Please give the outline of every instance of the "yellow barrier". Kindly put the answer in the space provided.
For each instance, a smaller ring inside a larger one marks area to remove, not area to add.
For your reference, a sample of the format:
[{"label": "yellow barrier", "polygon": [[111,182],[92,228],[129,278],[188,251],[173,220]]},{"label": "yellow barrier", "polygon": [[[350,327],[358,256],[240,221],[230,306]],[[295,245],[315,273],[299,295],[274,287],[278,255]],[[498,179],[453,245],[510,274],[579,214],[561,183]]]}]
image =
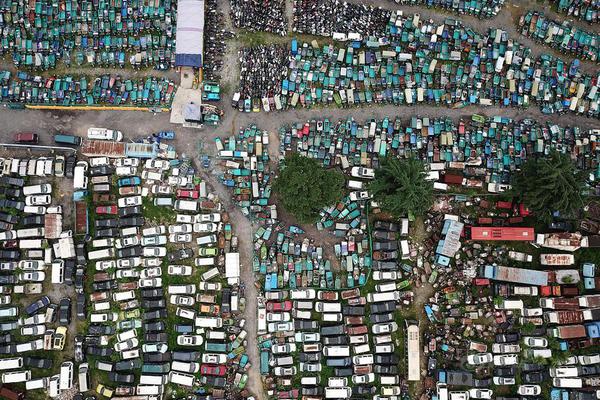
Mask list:
[{"label": "yellow barrier", "polygon": [[[151,111],[152,108],[148,107],[133,107],[105,106],[69,106],[47,105],[25,105],[25,108],[29,109],[40,110],[49,110],[80,111]],[[157,108],[164,112],[169,112],[171,108]]]}]

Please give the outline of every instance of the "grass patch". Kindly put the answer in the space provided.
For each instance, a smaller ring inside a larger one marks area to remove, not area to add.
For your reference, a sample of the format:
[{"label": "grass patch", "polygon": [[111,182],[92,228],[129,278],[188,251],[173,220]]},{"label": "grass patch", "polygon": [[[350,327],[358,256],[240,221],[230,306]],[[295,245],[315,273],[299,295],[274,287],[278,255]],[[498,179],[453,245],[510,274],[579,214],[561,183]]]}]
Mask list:
[{"label": "grass patch", "polygon": [[156,206],[151,198],[142,198],[142,205],[143,215],[146,220],[155,223],[171,224],[175,222],[176,218],[176,212],[173,208],[162,206]]}]

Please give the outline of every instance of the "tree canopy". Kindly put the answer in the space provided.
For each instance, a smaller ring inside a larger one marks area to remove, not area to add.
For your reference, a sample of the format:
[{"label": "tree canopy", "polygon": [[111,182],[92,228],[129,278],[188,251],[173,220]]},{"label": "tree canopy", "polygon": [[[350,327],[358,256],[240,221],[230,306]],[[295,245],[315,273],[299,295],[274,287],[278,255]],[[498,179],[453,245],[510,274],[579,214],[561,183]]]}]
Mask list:
[{"label": "tree canopy", "polygon": [[399,159],[395,157],[388,157],[383,160],[380,168],[375,171],[375,178],[368,187],[374,199],[380,203],[383,209],[396,217],[402,217],[408,214],[417,215],[423,215],[431,206],[433,202],[433,183],[426,179],[426,172],[424,163],[414,158],[404,159]]},{"label": "tree canopy", "polygon": [[342,191],[345,180],[341,174],[333,170],[328,170],[324,168],[315,160],[300,155],[295,152],[285,158],[284,166],[274,183],[274,190],[278,195],[285,209],[293,215],[302,223],[314,223],[319,217],[319,213],[322,208],[333,204],[342,197]]},{"label": "tree canopy", "polygon": [[524,203],[529,209],[537,214],[539,218],[547,222],[551,220],[553,211],[557,211],[570,216],[583,207],[583,193],[585,182],[585,176],[582,171],[578,171],[568,155],[562,154],[555,151],[546,156],[527,160],[520,171],[513,178],[513,192],[522,199]]}]

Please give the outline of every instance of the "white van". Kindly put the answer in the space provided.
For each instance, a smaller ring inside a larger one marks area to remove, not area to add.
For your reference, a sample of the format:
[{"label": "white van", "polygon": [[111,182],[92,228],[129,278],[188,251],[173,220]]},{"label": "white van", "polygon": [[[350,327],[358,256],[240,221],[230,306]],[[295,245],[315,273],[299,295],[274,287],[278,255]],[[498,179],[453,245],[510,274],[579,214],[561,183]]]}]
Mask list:
[{"label": "white van", "polygon": [[4,370],[17,369],[21,368],[23,365],[23,358],[21,357],[12,357],[14,358],[9,358],[1,359],[0,362],[0,370]]},{"label": "white van", "polygon": [[370,351],[370,347],[368,343],[364,343],[366,344],[356,345],[354,346],[353,351],[354,349],[354,354],[362,354],[369,353]]},{"label": "white van", "polygon": [[107,248],[99,250],[88,252],[88,260],[96,260],[114,258],[115,256],[115,249],[111,247],[112,248]]},{"label": "white van", "polygon": [[74,178],[73,185],[75,190],[87,189],[88,183],[88,178],[86,175],[88,168],[88,163],[84,161],[80,161],[76,163],[74,171]]},{"label": "white van", "polygon": [[90,384],[88,371],[89,369],[89,365],[87,362],[79,365],[78,374],[79,391],[83,393],[89,390],[90,390]]},{"label": "white van", "polygon": [[583,382],[582,378],[553,378],[552,381],[553,386],[560,388],[582,388],[583,384]]},{"label": "white van", "polygon": [[111,306],[111,305],[110,301],[101,301],[99,302],[94,302],[93,305],[93,311],[95,312],[99,312],[106,311],[110,310]]},{"label": "white van", "polygon": [[340,322],[343,320],[343,316],[342,313],[323,313],[322,316],[322,321],[325,322]]},{"label": "white van", "polygon": [[190,362],[172,361],[171,366],[171,370],[176,371],[188,373],[195,373],[199,371],[200,369],[200,364],[196,362]]},{"label": "white van", "polygon": [[169,285],[167,288],[168,293],[171,294],[189,295],[197,293],[196,292],[196,286],[192,284],[188,284],[190,285]]},{"label": "white van", "polygon": [[136,295],[134,290],[127,290],[129,291],[124,291],[114,292],[112,296],[113,297],[113,301],[117,302],[121,302],[131,300],[136,298]]},{"label": "white van", "polygon": [[117,341],[120,342],[135,338],[137,337],[137,331],[134,329],[130,329],[117,334]]},{"label": "white van", "polygon": [[162,386],[160,385],[137,385],[136,388],[136,394],[139,396],[160,396],[162,392]]},{"label": "white van", "polygon": [[297,319],[301,319],[310,320],[312,319],[312,315],[311,311],[301,310],[296,309],[292,310],[292,316]]},{"label": "white van", "polygon": [[166,375],[147,375],[144,374],[140,375],[140,385],[164,385],[168,383],[169,382],[168,378],[170,378]]},{"label": "white van", "polygon": [[44,236],[45,232],[45,230],[42,226],[38,228],[34,228],[20,229],[16,231],[17,237],[18,238],[20,239],[25,238],[31,238],[40,237]]},{"label": "white van", "polygon": [[341,312],[341,303],[337,302],[331,302],[333,303],[318,301],[316,302],[315,303],[315,311],[323,313],[324,312],[332,312],[334,313]]},{"label": "white van", "polygon": [[32,390],[42,389],[46,388],[46,380],[49,378],[39,378],[37,379],[33,379],[26,382],[25,383],[25,388],[27,391]]},{"label": "white van", "polygon": [[524,308],[524,304],[522,300],[504,300],[498,304],[497,307],[498,309],[511,310],[521,310]]},{"label": "white van", "polygon": [[19,248],[22,249],[28,250],[33,249],[42,249],[46,247],[48,245],[47,240],[43,239],[27,239],[23,240],[19,240]]},{"label": "white van", "polygon": [[54,398],[58,396],[59,395],[59,391],[60,375],[57,374],[49,378],[48,383],[48,393],[49,397]]},{"label": "white van", "polygon": [[367,301],[370,303],[379,302],[392,301],[396,301],[400,299],[400,293],[397,291],[391,291],[393,292],[375,293],[368,293],[367,296]]},{"label": "white van", "polygon": [[400,381],[398,376],[396,375],[381,375],[380,377],[380,381],[381,385],[395,385],[399,384]]},{"label": "white van", "polygon": [[1,379],[2,383],[15,383],[26,382],[30,380],[31,380],[31,373],[30,369],[25,371],[21,371],[7,372],[2,373],[2,375]]},{"label": "white van", "polygon": [[324,356],[327,357],[349,357],[350,355],[350,347],[348,346],[324,346],[322,351]]},{"label": "white van", "polygon": [[174,209],[178,211],[198,212],[199,207],[199,203],[197,201],[183,200],[178,200],[174,202]]},{"label": "white van", "polygon": [[64,261],[62,260],[57,260],[51,263],[51,283],[56,284],[62,284],[64,281],[64,273],[65,275],[64,266]]},{"label": "white van", "polygon": [[52,185],[48,183],[44,184],[42,184],[26,186],[23,187],[23,195],[27,196],[31,195],[44,194],[50,194],[52,191]]},{"label": "white van", "polygon": [[209,340],[225,340],[226,338],[227,337],[225,331],[209,330],[206,332],[206,339]]},{"label": "white van", "polygon": [[88,139],[101,140],[114,141],[119,142],[123,140],[123,135],[121,131],[104,128],[89,127],[88,130]]},{"label": "white van", "polygon": [[213,268],[207,271],[201,275],[201,278],[203,281],[207,281],[220,275],[219,269],[216,267]]},{"label": "white van", "polygon": [[351,388],[347,387],[337,388],[326,387],[324,392],[325,396],[325,398],[330,399],[343,399],[350,398],[352,394],[352,392]]},{"label": "white van", "polygon": [[194,383],[195,378],[194,375],[178,372],[174,371],[171,371],[170,374],[170,379],[169,379],[171,383],[178,384],[183,386],[192,387]]},{"label": "white van", "polygon": [[215,258],[213,257],[211,258],[196,258],[195,261],[195,266],[199,267],[202,266],[214,266],[215,262]]},{"label": "white van", "polygon": [[195,326],[203,328],[209,328],[213,329],[217,328],[218,329],[222,328],[223,324],[222,318],[216,317],[211,317],[197,316],[194,321]]},{"label": "white van", "polygon": [[114,238],[105,238],[101,239],[97,239],[93,240],[91,244],[93,248],[113,247],[115,242]]},{"label": "white van", "polygon": [[347,185],[348,188],[354,190],[363,190],[364,186],[364,184],[362,181],[352,180],[348,180]]},{"label": "white van", "polygon": [[375,286],[375,290],[378,292],[386,292],[395,291],[396,289],[396,283],[394,282],[387,282],[389,283],[385,283],[377,284]]},{"label": "white van", "polygon": [[212,235],[202,236],[197,238],[196,241],[199,246],[205,246],[217,243],[218,237],[214,234],[210,234]]},{"label": "white van", "polygon": [[301,378],[301,385],[306,386],[315,386],[319,384],[320,382],[320,377],[316,376],[306,376]]},{"label": "white van", "polygon": [[311,301],[295,301],[294,304],[294,308],[298,310],[312,310],[313,308],[313,302]]}]

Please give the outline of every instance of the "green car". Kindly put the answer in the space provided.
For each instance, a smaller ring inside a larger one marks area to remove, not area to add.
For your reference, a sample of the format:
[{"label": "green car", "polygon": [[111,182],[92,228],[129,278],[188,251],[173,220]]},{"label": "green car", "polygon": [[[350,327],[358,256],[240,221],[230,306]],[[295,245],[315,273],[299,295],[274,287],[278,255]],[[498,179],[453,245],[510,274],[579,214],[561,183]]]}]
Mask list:
[{"label": "green car", "polygon": [[139,309],[136,309],[127,311],[123,312],[120,312],[119,317],[120,320],[131,319],[140,317],[141,313]]},{"label": "green car", "polygon": [[218,249],[216,248],[200,248],[199,251],[199,256],[202,257],[213,257],[218,255]]},{"label": "green car", "polygon": [[246,385],[248,380],[248,376],[247,374],[243,374],[238,384],[238,387],[241,391]]}]

